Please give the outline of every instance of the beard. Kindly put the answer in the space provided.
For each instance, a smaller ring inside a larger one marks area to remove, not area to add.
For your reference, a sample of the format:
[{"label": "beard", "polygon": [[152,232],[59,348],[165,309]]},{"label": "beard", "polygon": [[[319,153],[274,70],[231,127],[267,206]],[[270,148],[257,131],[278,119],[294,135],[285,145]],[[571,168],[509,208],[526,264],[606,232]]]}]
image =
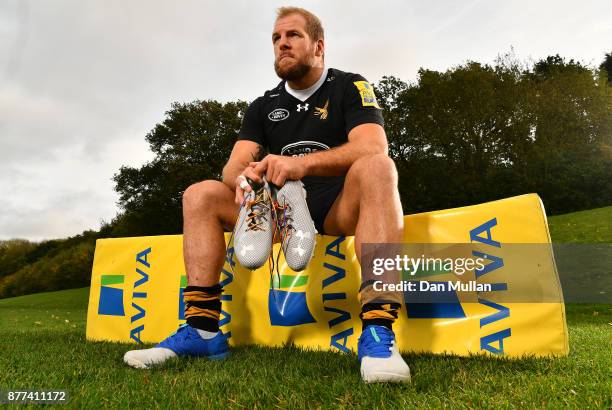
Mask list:
[{"label": "beard", "polygon": [[303,61],[298,61],[291,65],[283,67],[281,67],[278,61],[274,61],[274,68],[277,76],[286,81],[295,81],[300,79],[307,75],[313,66],[307,62]]}]

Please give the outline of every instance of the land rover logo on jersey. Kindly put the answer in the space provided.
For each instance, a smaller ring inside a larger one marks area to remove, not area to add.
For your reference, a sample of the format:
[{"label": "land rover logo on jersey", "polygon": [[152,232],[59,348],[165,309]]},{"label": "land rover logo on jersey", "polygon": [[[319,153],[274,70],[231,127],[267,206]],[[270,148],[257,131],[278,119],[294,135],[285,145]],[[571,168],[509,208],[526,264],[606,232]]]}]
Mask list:
[{"label": "land rover logo on jersey", "polygon": [[295,143],[289,144],[282,148],[281,155],[296,156],[302,156],[314,152],[322,150],[328,150],[331,148],[327,145],[319,142],[313,141],[301,141]]},{"label": "land rover logo on jersey", "polygon": [[284,120],[289,117],[290,114],[288,110],[282,108],[278,108],[269,113],[268,118],[272,121],[280,121]]}]

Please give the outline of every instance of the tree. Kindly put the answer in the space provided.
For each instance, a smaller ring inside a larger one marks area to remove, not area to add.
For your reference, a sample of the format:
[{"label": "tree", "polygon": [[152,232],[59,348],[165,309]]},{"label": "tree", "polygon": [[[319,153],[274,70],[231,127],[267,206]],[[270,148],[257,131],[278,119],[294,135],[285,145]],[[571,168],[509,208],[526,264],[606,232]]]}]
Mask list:
[{"label": "tree", "polygon": [[28,263],[28,257],[36,247],[36,244],[22,239],[11,239],[13,240],[0,241],[0,279],[15,272]]},{"label": "tree", "polygon": [[44,291],[51,291],[85,286],[89,285],[95,245],[95,241],[98,237],[98,233],[93,231],[84,231],[83,233],[64,239],[53,240],[34,243],[22,240],[0,241],[0,298],[16,296]]},{"label": "tree", "polygon": [[534,140],[533,148],[526,157],[529,179],[527,186],[542,196],[549,210],[554,213],[560,213],[606,205],[612,203],[612,170],[609,156],[605,152],[611,141],[610,118],[611,114],[606,95],[606,85],[600,81],[596,73],[571,60],[567,62],[558,56],[537,62],[532,73],[527,73],[533,92],[530,111],[536,116],[533,124]]},{"label": "tree", "polygon": [[610,53],[606,53],[605,56],[604,61],[599,65],[600,70],[605,70],[607,75],[607,81],[608,83],[612,83],[612,52]]},{"label": "tree", "polygon": [[[513,65],[492,67],[473,62],[442,72],[420,69],[417,83],[406,86],[402,85],[388,86],[393,79],[383,79],[383,86],[377,85],[384,101],[386,130],[390,141],[390,153],[396,162],[400,176],[400,189],[405,212],[415,212],[471,204],[512,194],[514,189],[491,180],[520,158],[516,155],[528,144],[530,119],[526,107],[527,99],[520,71]],[[398,90],[392,94],[386,90]]]},{"label": "tree", "polygon": [[573,60],[567,61],[559,56],[550,56],[527,68],[507,55],[499,58],[494,67],[470,62],[443,72],[421,69],[417,83],[408,85],[395,78],[386,77],[376,86],[383,108],[391,155],[396,162],[400,176],[399,186],[405,212],[416,212],[472,204],[529,192],[537,192],[542,196],[549,212],[556,213],[612,204],[610,141],[610,108],[606,103],[604,90],[594,71]]},{"label": "tree", "polygon": [[222,168],[228,158],[239,131],[242,116],[248,105],[243,101],[224,103],[210,100],[183,104],[175,103],[167,113],[165,120],[157,126],[145,137],[156,158],[140,168],[122,167],[114,177],[116,189],[120,196],[119,204],[124,212],[113,221],[110,236],[138,235],[175,234],[182,232],[181,202],[184,190],[193,183],[207,179],[219,179]]}]

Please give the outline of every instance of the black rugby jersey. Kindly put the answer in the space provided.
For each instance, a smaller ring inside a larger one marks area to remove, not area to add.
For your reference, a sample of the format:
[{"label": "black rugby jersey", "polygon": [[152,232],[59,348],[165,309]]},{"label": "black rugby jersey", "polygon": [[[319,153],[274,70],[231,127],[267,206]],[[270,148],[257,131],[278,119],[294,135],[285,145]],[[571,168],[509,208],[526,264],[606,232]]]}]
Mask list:
[{"label": "black rugby jersey", "polygon": [[[361,75],[330,68],[322,85],[306,100],[302,101],[287,92],[285,88],[285,81],[281,81],[275,88],[266,92],[250,104],[243,119],[238,139],[253,141],[261,145],[272,154],[296,156],[336,147],[347,142],[350,130],[359,124],[370,123],[383,124],[383,117],[371,85]],[[302,181],[307,185],[335,181],[342,177],[305,177]]]}]

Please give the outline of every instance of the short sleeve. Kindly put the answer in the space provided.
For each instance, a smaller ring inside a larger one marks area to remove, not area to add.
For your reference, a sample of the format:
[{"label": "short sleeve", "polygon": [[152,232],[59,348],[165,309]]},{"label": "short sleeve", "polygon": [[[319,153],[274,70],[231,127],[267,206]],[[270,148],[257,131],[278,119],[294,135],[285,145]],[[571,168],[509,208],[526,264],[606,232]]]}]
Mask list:
[{"label": "short sleeve", "polygon": [[347,134],[356,126],[366,123],[375,123],[380,125],[384,125],[382,110],[378,104],[372,85],[361,75],[355,74],[350,78],[346,87],[343,103],[343,108],[346,125],[345,125]]},{"label": "short sleeve", "polygon": [[241,128],[238,136],[238,140],[247,140],[255,142],[265,147],[266,146],[264,133],[263,122],[261,112],[262,97],[259,97],[251,103],[247,109],[243,118]]}]

